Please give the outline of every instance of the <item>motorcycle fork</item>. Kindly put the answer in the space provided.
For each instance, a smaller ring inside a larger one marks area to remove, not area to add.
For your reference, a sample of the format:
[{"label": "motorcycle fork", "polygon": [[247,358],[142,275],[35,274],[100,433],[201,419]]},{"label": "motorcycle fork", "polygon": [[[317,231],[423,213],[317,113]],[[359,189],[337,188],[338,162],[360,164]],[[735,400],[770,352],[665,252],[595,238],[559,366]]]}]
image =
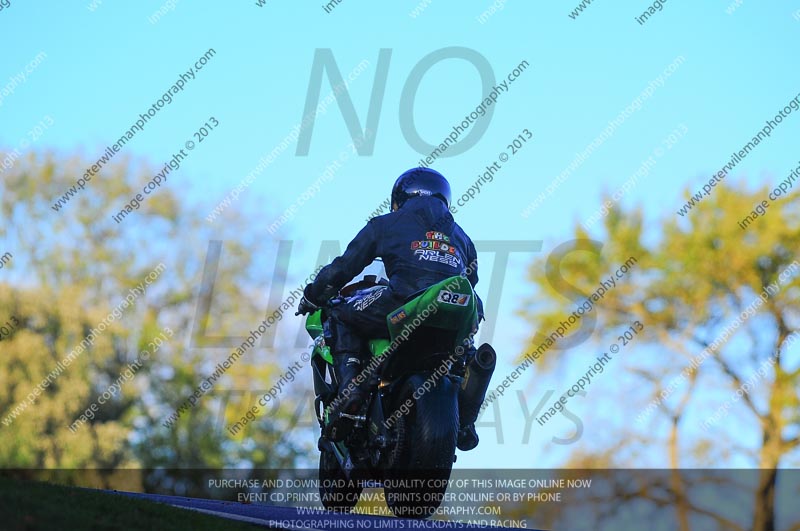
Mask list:
[{"label": "motorcycle fork", "polygon": [[370,463],[372,467],[379,467],[382,459],[384,451],[389,448],[392,442],[389,432],[385,424],[385,416],[384,407],[385,395],[384,397],[385,388],[376,386],[373,399],[369,410],[367,432],[368,440]]}]

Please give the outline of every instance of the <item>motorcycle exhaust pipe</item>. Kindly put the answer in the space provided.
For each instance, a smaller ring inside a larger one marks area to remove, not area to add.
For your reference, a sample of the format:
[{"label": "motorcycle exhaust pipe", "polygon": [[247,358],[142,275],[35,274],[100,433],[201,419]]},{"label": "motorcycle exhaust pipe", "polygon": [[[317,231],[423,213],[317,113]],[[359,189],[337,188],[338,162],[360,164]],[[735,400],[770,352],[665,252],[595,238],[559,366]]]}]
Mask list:
[{"label": "motorcycle exhaust pipe", "polygon": [[496,363],[496,353],[490,344],[484,343],[477,350],[475,355],[466,368],[466,373],[458,396],[459,414],[459,422],[462,427],[474,423],[477,419],[494,371]]}]

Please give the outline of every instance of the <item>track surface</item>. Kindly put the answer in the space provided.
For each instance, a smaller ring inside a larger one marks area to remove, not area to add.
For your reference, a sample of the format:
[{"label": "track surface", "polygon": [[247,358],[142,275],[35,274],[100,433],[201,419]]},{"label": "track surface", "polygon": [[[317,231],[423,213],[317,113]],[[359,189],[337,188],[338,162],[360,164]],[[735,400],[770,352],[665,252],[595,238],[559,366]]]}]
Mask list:
[{"label": "track surface", "polygon": [[[172,496],[113,491],[117,494],[133,497],[216,515],[220,517],[244,521],[274,529],[306,530],[372,529],[501,529],[497,527],[469,525],[464,523],[429,520],[413,520],[364,515],[331,513],[321,510],[316,512],[305,511],[301,515],[298,508],[256,504],[246,504],[234,502]],[[504,527],[503,529],[522,529]]]}]

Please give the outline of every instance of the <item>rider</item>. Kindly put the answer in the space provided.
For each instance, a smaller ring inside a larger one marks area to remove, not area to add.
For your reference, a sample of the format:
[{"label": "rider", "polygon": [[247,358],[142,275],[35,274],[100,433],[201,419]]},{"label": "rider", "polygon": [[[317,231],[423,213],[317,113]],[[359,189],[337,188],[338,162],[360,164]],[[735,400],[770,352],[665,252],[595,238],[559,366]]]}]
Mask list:
[{"label": "rider", "polygon": [[[421,167],[406,171],[396,180],[391,193],[392,212],[371,219],[349,244],[343,254],[319,272],[314,282],[305,287],[303,297],[298,306],[298,313],[304,314],[316,310],[337,294],[339,290],[377,257],[382,258],[389,280],[388,285],[379,285],[358,292],[341,303],[330,308],[328,312],[336,375],[342,389],[352,381],[352,393],[335,401],[333,420],[326,435],[335,440],[341,439],[347,427],[338,425],[339,413],[355,414],[366,397],[365,381],[357,386],[355,381],[366,361],[365,337],[388,337],[387,314],[405,303],[409,296],[447,278],[465,273],[473,288],[477,282],[477,253],[471,240],[455,221],[450,211],[451,192],[448,181],[438,171]],[[463,450],[473,449],[478,443],[473,418],[465,420],[459,431],[458,447]],[[445,242],[456,251],[446,252],[429,245],[427,249],[418,249],[420,242],[434,239]],[[482,301],[477,297],[478,322],[484,318]],[[476,352],[470,340],[466,353],[468,361]],[[472,402],[484,400],[481,396],[473,398]]]}]

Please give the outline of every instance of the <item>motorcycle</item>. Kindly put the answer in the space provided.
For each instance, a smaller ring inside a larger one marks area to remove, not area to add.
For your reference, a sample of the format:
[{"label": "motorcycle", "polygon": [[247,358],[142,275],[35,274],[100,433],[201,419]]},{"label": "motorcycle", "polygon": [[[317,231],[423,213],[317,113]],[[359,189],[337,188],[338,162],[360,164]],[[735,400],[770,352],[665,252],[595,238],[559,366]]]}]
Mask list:
[{"label": "motorcycle", "polygon": [[[315,394],[314,408],[321,431],[319,442],[319,487],[322,504],[328,510],[351,512],[365,486],[382,486],[387,507],[398,517],[427,518],[435,512],[443,500],[453,466],[459,427],[459,389],[463,387],[484,396],[495,364],[495,354],[489,345],[482,346],[470,361],[465,359],[465,346],[471,346],[476,322],[476,296],[468,280],[461,275],[446,279],[409,298],[404,304],[387,315],[389,338],[373,338],[368,341],[371,357],[361,374],[368,383],[368,397],[357,414],[339,413],[353,423],[344,440],[334,441],[325,436],[326,428],[333,420],[330,408],[348,382],[338,382],[330,347],[325,341],[325,308],[307,315],[305,327],[314,342],[311,355],[311,364]],[[343,288],[328,305],[336,305],[356,290],[377,286],[372,276]]]}]

